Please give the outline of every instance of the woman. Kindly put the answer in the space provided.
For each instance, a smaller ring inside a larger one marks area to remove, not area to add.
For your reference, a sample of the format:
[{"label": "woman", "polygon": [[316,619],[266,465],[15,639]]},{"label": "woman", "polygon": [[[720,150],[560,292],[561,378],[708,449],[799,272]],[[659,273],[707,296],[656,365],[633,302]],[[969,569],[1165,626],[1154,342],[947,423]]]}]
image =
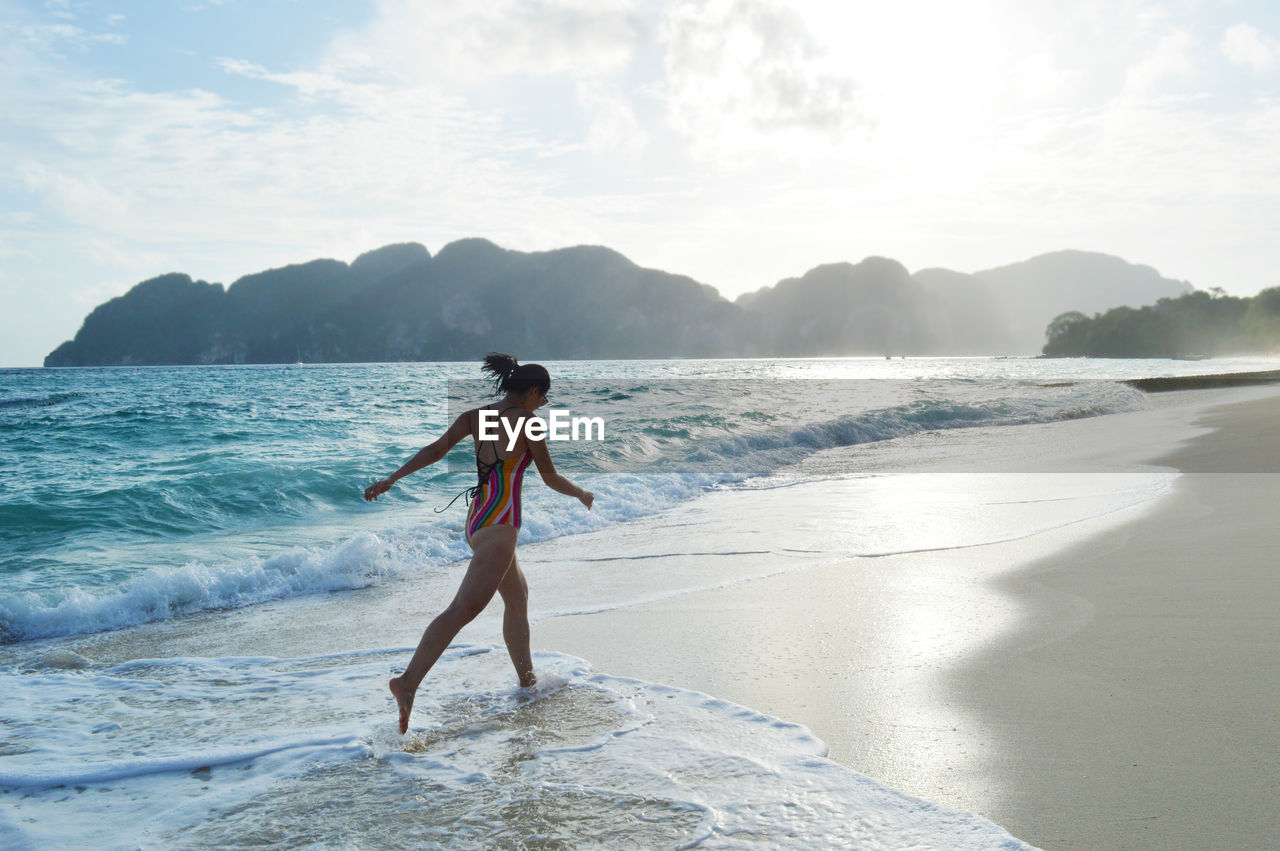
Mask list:
[{"label": "woman", "polygon": [[[590,510],[594,496],[557,474],[544,440],[530,440],[524,433],[524,422],[546,401],[551,379],[546,369],[536,364],[519,365],[510,355],[491,353],[485,357],[482,369],[494,379],[497,391],[506,395],[497,404],[467,411],[456,419],[442,437],[420,451],[391,476],[366,488],[365,499],[370,502],[389,490],[396,481],[444,458],[452,447],[469,434],[475,442],[479,483],[468,492],[470,506],[465,537],[474,554],[453,601],[427,628],[406,670],[388,684],[398,704],[400,734],[406,733],[416,689],[457,633],[484,609],[497,591],[504,601],[503,635],[522,688],[536,684],[530,652],[527,613],[527,585],[515,556],[520,517],[520,495],[523,473],[532,459],[543,481],[552,489],[580,500]],[[480,436],[480,412],[495,411],[486,429],[487,439]],[[506,451],[511,432],[519,435],[513,450]]]}]

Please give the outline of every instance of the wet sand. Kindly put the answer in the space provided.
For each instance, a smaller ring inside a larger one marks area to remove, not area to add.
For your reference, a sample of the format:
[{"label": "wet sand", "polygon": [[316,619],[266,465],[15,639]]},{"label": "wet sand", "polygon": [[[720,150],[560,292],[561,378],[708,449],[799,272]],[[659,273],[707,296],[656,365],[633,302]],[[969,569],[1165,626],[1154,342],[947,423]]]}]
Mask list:
[{"label": "wet sand", "polygon": [[[1201,421],[1216,430],[1157,460],[1185,472],[1159,512],[1033,564],[1003,585],[1030,608],[1024,625],[954,676],[954,692],[963,705],[990,723],[984,775],[996,779],[996,795],[984,814],[1028,841],[1046,848],[1273,848],[1280,831],[1280,537],[1274,518],[1280,494],[1280,399],[1220,407]],[[1083,620],[1078,629],[1063,630],[1061,610],[1079,608]]]},{"label": "wet sand", "polygon": [[[831,758],[909,793],[980,814],[1042,848],[1267,847],[1280,832],[1280,768],[1280,576],[1274,514],[1280,490],[1280,398],[1274,389],[1185,391],[1197,406],[1162,400],[1153,411],[1002,431],[993,445],[975,450],[972,469],[1097,471],[1172,468],[1185,472],[1156,504],[1008,543],[934,553],[829,561],[744,583],[599,613],[546,619],[534,624],[534,644],[587,657],[598,670],[701,690],[807,726],[829,745]],[[932,447],[974,438],[959,434],[918,441],[912,464],[928,466]],[[857,468],[856,450],[834,462]],[[1202,414],[1209,402],[1240,400]]]}]

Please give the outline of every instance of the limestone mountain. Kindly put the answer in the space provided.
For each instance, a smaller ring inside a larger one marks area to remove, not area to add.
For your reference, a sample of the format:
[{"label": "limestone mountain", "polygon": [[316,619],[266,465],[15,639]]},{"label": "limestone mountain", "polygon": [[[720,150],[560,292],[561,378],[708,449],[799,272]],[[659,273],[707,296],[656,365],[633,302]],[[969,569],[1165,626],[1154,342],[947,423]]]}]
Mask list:
[{"label": "limestone mountain", "polygon": [[533,352],[544,358],[711,356],[748,354],[750,349],[740,335],[741,311],[712,289],[687,277],[641,268],[611,249],[589,246],[530,253],[505,250],[483,239],[466,239],[447,245],[434,257],[417,244],[390,246],[363,255],[350,265],[335,260],[318,260],[246,276],[226,288],[171,274],[142,283],[91,312],[77,336],[46,357],[45,366],[204,363],[364,362],[471,359],[497,347]]},{"label": "limestone mountain", "polygon": [[542,359],[869,355],[1036,354],[1043,343],[1045,326],[1065,310],[1097,311],[1179,295],[1190,287],[1111,256],[1065,251],[971,275],[935,268],[911,274],[897,261],[872,256],[858,263],[829,263],[729,302],[711,287],[684,276],[643,268],[608,247],[582,246],[539,252],[511,251],[479,238],[447,244],[435,257],[417,243],[390,245],[362,255],[350,264],[322,259],[248,275],[226,288],[174,273],[150,279],[93,310],[76,336],[46,357],[45,366],[470,360],[492,350],[514,350]]}]

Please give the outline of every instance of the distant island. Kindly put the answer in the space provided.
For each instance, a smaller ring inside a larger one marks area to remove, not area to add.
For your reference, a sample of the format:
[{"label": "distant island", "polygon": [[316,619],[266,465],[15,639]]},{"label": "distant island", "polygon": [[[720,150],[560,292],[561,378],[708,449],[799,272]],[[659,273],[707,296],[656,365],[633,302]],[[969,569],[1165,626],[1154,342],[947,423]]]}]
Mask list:
[{"label": "distant island", "polygon": [[1280,353],[1280,286],[1264,290],[1252,298],[1231,297],[1219,289],[1191,292],[1176,298],[1163,298],[1137,309],[1123,305],[1089,317],[1077,310],[1057,316],[1047,328],[1044,354],[1057,357],[1080,356],[1103,357],[1200,357],[1245,353]]},{"label": "distant island", "polygon": [[1155,270],[1103,254],[1068,250],[973,274],[931,268],[911,274],[900,262],[874,256],[857,263],[829,263],[729,302],[713,288],[688,277],[640,267],[610,248],[582,246],[542,252],[509,251],[483,239],[465,239],[447,245],[434,256],[419,243],[389,245],[362,255],[350,264],[323,259],[244,276],[226,288],[175,273],[147,280],[93,310],[74,337],[45,358],[45,366],[70,366],[468,360],[498,348],[542,359],[885,355],[1029,355],[1041,352],[1048,325],[1051,353],[1069,354],[1089,320],[1085,315],[1128,305],[1175,303],[1200,296],[1186,282],[1164,279]]}]

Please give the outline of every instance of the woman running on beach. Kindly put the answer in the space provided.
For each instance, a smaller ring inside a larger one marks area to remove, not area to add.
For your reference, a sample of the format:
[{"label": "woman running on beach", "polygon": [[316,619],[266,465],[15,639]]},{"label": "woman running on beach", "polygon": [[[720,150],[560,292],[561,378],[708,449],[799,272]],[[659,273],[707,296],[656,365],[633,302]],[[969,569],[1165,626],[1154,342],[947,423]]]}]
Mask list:
[{"label": "woman running on beach", "polygon": [[[452,603],[428,625],[406,670],[388,684],[398,704],[400,734],[406,733],[416,689],[457,633],[484,609],[497,591],[504,601],[503,636],[522,688],[536,683],[532,665],[527,610],[527,585],[515,555],[520,518],[520,495],[523,473],[532,459],[544,483],[556,491],[577,498],[590,510],[594,497],[557,473],[544,440],[527,438],[523,424],[546,401],[551,379],[545,367],[535,364],[519,365],[514,357],[493,352],[484,358],[482,370],[493,377],[498,392],[505,394],[500,402],[465,412],[456,419],[441,438],[419,451],[395,473],[365,489],[365,499],[370,502],[389,490],[396,481],[444,458],[451,448],[469,434],[475,442],[478,484],[468,491],[469,509],[465,537],[474,554]],[[489,411],[487,432],[499,437],[481,439],[480,417]],[[504,454],[511,432],[519,435],[513,449]]]}]

